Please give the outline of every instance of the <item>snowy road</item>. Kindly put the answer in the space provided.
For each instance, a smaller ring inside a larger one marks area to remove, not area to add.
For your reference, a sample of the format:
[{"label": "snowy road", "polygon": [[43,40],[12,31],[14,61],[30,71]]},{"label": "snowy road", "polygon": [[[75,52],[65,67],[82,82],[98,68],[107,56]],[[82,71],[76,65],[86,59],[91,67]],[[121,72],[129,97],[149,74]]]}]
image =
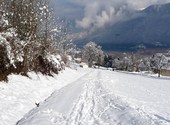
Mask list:
[{"label": "snowy road", "polygon": [[[162,100],[154,97],[156,93],[155,91],[160,92],[165,89],[164,94],[168,94],[169,86],[169,80],[162,80],[144,77],[124,74],[109,71],[99,70],[91,70],[91,72],[86,74],[80,78],[68,85],[58,91],[54,92],[51,97],[45,100],[45,102],[41,103],[40,106],[32,110],[22,119],[18,121],[17,125],[76,125],[166,125],[170,124],[169,115],[170,112],[167,106],[170,102],[168,98],[166,102],[162,102]],[[156,102],[151,103],[150,101],[155,100],[160,101],[161,104],[155,105]],[[160,83],[163,83],[164,81],[165,88],[160,88]],[[159,106],[165,109],[157,110],[155,106]],[[161,96],[165,96],[167,98],[169,95],[166,96],[161,94],[156,94]],[[162,117],[162,112],[166,117]],[[153,111],[149,111],[148,108],[151,110]],[[147,86],[150,82],[151,84]],[[143,101],[145,103],[140,103]],[[145,93],[141,92],[145,91]]]}]

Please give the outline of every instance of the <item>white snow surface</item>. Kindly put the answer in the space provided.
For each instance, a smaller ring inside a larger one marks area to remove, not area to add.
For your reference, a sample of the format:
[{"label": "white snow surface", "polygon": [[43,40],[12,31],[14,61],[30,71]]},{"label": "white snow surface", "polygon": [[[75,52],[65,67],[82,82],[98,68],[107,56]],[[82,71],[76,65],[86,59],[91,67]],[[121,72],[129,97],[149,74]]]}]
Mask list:
[{"label": "white snow surface", "polygon": [[[156,78],[145,76],[110,71],[98,69],[79,69],[73,73],[72,69],[68,71],[71,73],[66,75],[64,80],[59,80],[58,85],[56,81],[56,86],[63,84],[61,89],[57,89],[51,96],[44,101],[40,103],[39,107],[35,107],[30,111],[20,120],[15,125],[170,125],[170,78]],[[25,109],[25,105],[31,105],[29,104],[21,104],[24,102],[20,101],[18,107],[14,105],[7,105],[8,108],[2,110],[3,112],[0,118],[1,118],[7,109],[10,108],[11,113],[19,108]],[[11,95],[10,91],[7,91],[8,96],[12,99]],[[11,116],[7,116],[7,114],[5,118],[14,118]],[[72,78],[75,77],[71,81],[68,77]],[[20,113],[16,112],[15,116],[19,114]],[[23,94],[17,97],[23,97]],[[4,122],[4,125],[8,123],[9,122]],[[28,102],[34,103],[34,98],[33,101]],[[77,77],[75,74],[79,74]],[[69,79],[70,81],[64,81]],[[56,89],[55,87],[52,89]],[[8,88],[4,88],[5,90]],[[38,99],[44,100],[40,98]],[[3,106],[7,104],[3,104]]]},{"label": "white snow surface", "polygon": [[[66,70],[58,75],[54,75],[54,77],[44,76],[41,74],[29,73],[29,78],[18,75],[9,75],[9,83],[0,82],[0,125],[170,125],[170,78],[156,78],[139,74],[121,73],[123,72],[110,71],[103,69],[87,69],[79,68],[76,70],[66,68]],[[39,103],[39,107],[36,107],[35,103]]]},{"label": "white snow surface", "polygon": [[54,77],[45,76],[41,74],[36,74],[32,72],[28,74],[30,78],[18,75],[10,75],[9,77],[9,81],[8,83],[2,82],[0,82],[0,125],[15,125],[17,121],[18,121],[28,112],[35,107],[36,107],[35,103],[38,103],[43,101],[47,98],[56,90],[60,89],[65,86],[73,82],[75,79],[80,77],[86,73],[86,71],[80,72],[66,68],[66,70],[62,72],[59,73],[59,75],[54,75]]}]

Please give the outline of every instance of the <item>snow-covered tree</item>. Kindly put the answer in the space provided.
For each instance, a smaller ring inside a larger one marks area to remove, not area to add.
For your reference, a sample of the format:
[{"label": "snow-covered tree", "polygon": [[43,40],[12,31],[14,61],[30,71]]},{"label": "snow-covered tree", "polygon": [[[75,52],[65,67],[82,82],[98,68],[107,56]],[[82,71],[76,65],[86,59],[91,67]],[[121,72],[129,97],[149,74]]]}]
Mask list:
[{"label": "snow-covered tree", "polygon": [[168,60],[165,55],[161,53],[158,53],[154,55],[153,56],[151,59],[151,67],[156,70],[157,74],[158,72],[158,77],[160,77],[161,71],[162,69],[167,67],[168,63]]},{"label": "snow-covered tree", "polygon": [[63,19],[58,18],[57,20],[58,24],[57,31],[57,41],[56,39],[57,43],[56,41],[57,46],[57,50],[60,52],[63,57],[65,57],[65,60],[67,60],[67,56],[68,54],[70,55],[74,55],[75,51],[76,51],[76,47],[71,38],[68,34],[69,34],[71,29],[67,27],[69,27],[69,22],[65,19],[61,18]]},{"label": "snow-covered tree", "polygon": [[151,58],[149,57],[144,57],[146,58],[142,58],[140,61],[139,66],[138,65],[139,70],[146,71],[151,71]]},{"label": "snow-covered tree", "polygon": [[[52,13],[52,11],[48,5],[49,0],[10,0],[12,1],[1,0],[0,3],[0,50],[1,48],[0,55],[0,77],[4,75],[2,79],[6,79],[7,75],[11,73],[21,73],[26,75],[28,71],[34,71],[41,72],[45,74],[51,74],[52,71],[56,73],[61,69],[58,65],[58,60],[56,64],[54,63],[57,59],[56,55],[58,54],[56,41],[56,37],[58,30],[58,26],[55,22]],[[3,73],[6,72],[6,75]]]},{"label": "snow-covered tree", "polygon": [[5,12],[2,12],[4,13],[0,15],[0,47],[0,80],[5,80],[7,79],[7,75],[11,73],[12,72],[17,72],[16,66],[18,63],[19,62],[23,60],[22,55],[23,57],[23,53],[20,50],[22,45],[20,43],[22,42],[15,36],[17,36],[16,31],[14,28],[9,28],[9,23],[5,16],[6,16]]},{"label": "snow-covered tree", "polygon": [[99,65],[101,65],[104,59],[104,55],[103,50],[102,52],[100,45],[99,47],[96,43],[92,42],[87,43],[84,47],[84,51],[83,55],[86,60],[87,60],[89,67],[92,67],[93,64],[96,63]]},{"label": "snow-covered tree", "polygon": [[101,46],[97,46],[97,59],[96,64],[99,66],[103,65],[104,57],[104,52],[102,51],[102,47]]}]

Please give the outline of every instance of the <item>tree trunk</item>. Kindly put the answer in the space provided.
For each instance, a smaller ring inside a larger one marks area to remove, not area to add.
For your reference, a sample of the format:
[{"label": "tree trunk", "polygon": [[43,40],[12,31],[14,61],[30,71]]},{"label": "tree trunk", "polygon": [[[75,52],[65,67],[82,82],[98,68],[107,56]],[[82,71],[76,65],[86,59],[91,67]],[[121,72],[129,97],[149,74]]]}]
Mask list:
[{"label": "tree trunk", "polygon": [[158,77],[162,76],[161,75],[161,69],[159,69],[158,72]]}]

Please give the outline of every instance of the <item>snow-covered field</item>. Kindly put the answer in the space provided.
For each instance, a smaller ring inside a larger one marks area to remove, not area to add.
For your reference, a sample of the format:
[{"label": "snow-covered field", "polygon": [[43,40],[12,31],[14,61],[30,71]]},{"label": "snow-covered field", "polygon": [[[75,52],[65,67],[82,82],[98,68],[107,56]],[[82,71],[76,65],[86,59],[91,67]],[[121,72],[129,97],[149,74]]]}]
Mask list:
[{"label": "snow-covered field", "polygon": [[0,82],[0,125],[15,125],[17,121],[21,119],[25,114],[35,107],[36,107],[35,103],[38,103],[43,101],[51,95],[54,91],[59,89],[69,84],[86,73],[86,71],[80,72],[73,70],[67,68],[64,72],[54,76],[55,77],[44,76],[41,74],[29,73],[30,78],[18,75],[10,75],[9,77],[9,81],[8,83]]},{"label": "snow-covered field", "polygon": [[[68,69],[58,76],[53,78],[31,73],[31,79],[19,76],[11,75],[9,84],[5,84],[0,85],[0,125],[15,125],[13,124],[22,125],[170,125],[170,79],[156,78],[145,76],[124,73],[98,69],[82,69],[74,70]],[[35,106],[35,102],[40,102],[39,108]],[[50,96],[49,96],[55,89],[56,91]]]}]

